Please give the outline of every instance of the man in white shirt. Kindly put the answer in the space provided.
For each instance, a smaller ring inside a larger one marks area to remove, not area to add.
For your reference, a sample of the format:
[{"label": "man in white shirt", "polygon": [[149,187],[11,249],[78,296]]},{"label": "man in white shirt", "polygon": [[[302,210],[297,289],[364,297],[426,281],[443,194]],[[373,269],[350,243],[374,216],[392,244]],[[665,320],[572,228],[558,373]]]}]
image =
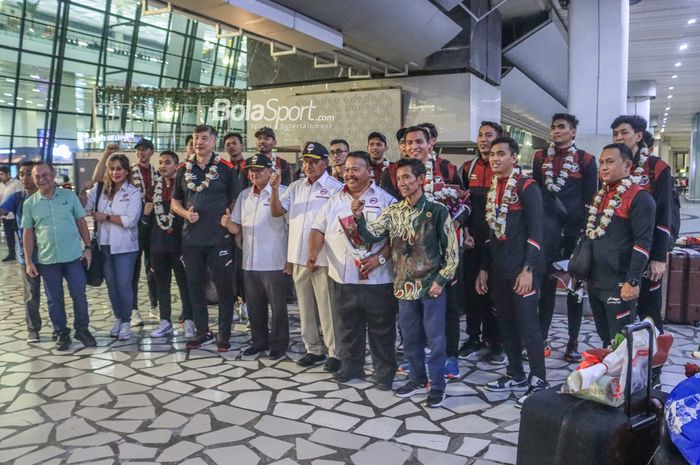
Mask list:
[{"label": "man in white shirt", "polygon": [[[327,174],[329,152],[324,146],[316,142],[309,142],[304,147],[302,153],[305,178],[297,180],[290,185],[287,191],[280,195],[280,177],[276,173],[271,179],[270,184],[272,189],[270,203],[272,214],[275,218],[288,213],[289,235],[287,261],[293,264],[293,277],[299,305],[301,334],[307,352],[297,363],[301,366],[308,367],[324,361],[326,349],[329,357],[324,367],[325,371],[334,372],[339,371],[341,363],[336,354],[336,336],[338,329],[338,319],[332,308],[328,280],[328,264],[325,251],[321,251],[315,262],[316,269],[307,268],[309,234],[317,213],[333,194],[342,188],[342,183]],[[323,340],[319,329],[319,324],[323,334]]]},{"label": "man in white shirt", "polygon": [[333,304],[340,321],[339,339],[336,343],[343,367],[333,377],[340,382],[346,382],[354,378],[364,378],[365,342],[368,334],[374,369],[376,386],[383,390],[391,390],[397,364],[395,356],[396,320],[398,302],[393,294],[393,269],[387,262],[390,255],[388,241],[384,240],[369,246],[347,236],[348,224],[344,228],[340,220],[347,221],[352,217],[351,203],[355,198],[365,203],[364,215],[369,222],[378,218],[384,208],[396,202],[395,198],[374,183],[370,154],[363,151],[354,151],[347,156],[344,166],[344,178],[346,185],[332,196],[317,214],[310,236],[308,268],[313,268],[325,243],[329,266]]},{"label": "man in white shirt", "polygon": [[[269,349],[269,359],[276,360],[285,355],[289,341],[289,334],[286,297],[288,288],[285,275],[286,269],[288,227],[285,217],[273,217],[270,208],[270,200],[272,189],[269,183],[272,173],[273,164],[270,158],[262,154],[258,154],[246,160],[245,169],[248,173],[253,186],[242,191],[237,200],[231,215],[225,214],[221,224],[233,234],[242,233],[243,255],[242,259],[243,279],[251,327],[252,345],[243,351],[243,355],[250,356]],[[271,308],[270,328],[268,331],[268,303]],[[279,189],[283,196],[287,188],[281,185]]]},{"label": "man in white shirt", "polygon": [[[9,212],[1,218],[8,248],[8,255],[1,262],[8,262],[16,260],[16,245],[15,234],[17,231],[17,227],[14,214]],[[22,183],[16,178],[11,178],[8,166],[4,165],[0,167],[0,203],[2,203],[14,194],[23,190]]]}]

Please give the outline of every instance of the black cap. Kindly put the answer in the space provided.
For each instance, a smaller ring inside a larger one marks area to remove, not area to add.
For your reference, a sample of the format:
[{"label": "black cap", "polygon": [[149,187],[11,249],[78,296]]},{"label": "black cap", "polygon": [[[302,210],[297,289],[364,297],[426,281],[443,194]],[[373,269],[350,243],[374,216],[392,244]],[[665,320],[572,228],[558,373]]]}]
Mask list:
[{"label": "black cap", "polygon": [[304,147],[302,153],[302,157],[308,157],[316,159],[328,159],[329,153],[325,146],[317,142],[308,142]]},{"label": "black cap", "polygon": [[276,140],[276,138],[275,134],[272,128],[268,127],[262,127],[254,133],[254,137],[257,138],[261,136],[264,136],[271,137]]},{"label": "black cap", "polygon": [[245,167],[246,169],[251,168],[272,168],[273,165],[271,159],[262,153],[258,153],[247,159]]},{"label": "black cap", "polygon": [[134,149],[138,149],[139,147],[143,147],[147,149],[154,150],[154,145],[150,140],[143,138],[134,146]]},{"label": "black cap", "polygon": [[387,140],[385,135],[379,132],[374,131],[376,132],[371,132],[368,136],[368,142],[372,139],[380,139],[385,145],[387,144]]}]

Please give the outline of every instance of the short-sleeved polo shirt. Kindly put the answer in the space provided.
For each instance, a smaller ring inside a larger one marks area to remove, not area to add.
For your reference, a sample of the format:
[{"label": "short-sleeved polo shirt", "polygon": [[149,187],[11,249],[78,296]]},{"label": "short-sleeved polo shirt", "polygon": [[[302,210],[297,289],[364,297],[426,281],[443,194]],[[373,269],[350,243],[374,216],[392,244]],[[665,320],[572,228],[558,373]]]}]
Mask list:
[{"label": "short-sleeved polo shirt", "polygon": [[76,194],[72,191],[56,187],[54,194],[49,198],[44,196],[38,191],[25,200],[23,208],[22,227],[25,229],[34,228],[38,253],[38,260],[40,264],[46,265],[58,263],[68,263],[80,258],[83,252],[83,247],[76,222],[85,216],[85,211]]},{"label": "short-sleeved polo shirt", "polygon": [[[221,226],[221,218],[234,202],[240,190],[238,177],[230,162],[220,158],[216,172],[208,187],[198,192],[188,187],[185,177],[186,167],[184,163],[179,167],[176,176],[172,199],[181,201],[184,208],[194,207],[194,211],[199,214],[199,220],[195,223],[184,222],[182,237],[183,246],[220,246],[230,244],[230,235],[226,229]],[[216,154],[212,154],[211,159],[202,170],[196,162],[192,164],[192,173],[195,178],[193,182],[197,187],[204,181]]]}]

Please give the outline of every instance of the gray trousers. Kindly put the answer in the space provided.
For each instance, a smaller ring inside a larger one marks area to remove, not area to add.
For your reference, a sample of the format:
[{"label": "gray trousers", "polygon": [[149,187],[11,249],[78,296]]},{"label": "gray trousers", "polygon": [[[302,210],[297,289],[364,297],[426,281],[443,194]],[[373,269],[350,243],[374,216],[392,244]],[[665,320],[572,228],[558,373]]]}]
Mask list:
[{"label": "gray trousers", "polygon": [[368,338],[376,378],[379,383],[390,384],[397,369],[397,364],[395,355],[396,321],[398,310],[398,302],[394,296],[392,284],[369,285],[361,284],[340,284],[332,280],[332,296],[340,321],[339,337],[336,342],[339,355],[342,361],[343,369],[358,372],[363,370],[366,342]]},{"label": "gray trousers", "polygon": [[28,331],[33,331],[40,332],[42,325],[42,321],[40,313],[41,278],[40,276],[33,278],[27,275],[25,265],[23,264],[19,264],[23,281],[24,300],[25,306],[25,312],[27,327]]},{"label": "gray trousers", "polygon": [[[251,326],[252,346],[262,349],[279,350],[286,351],[289,343],[289,334],[287,304],[288,285],[289,276],[282,273],[282,270],[276,271],[251,271],[243,270],[243,280],[248,311]],[[271,317],[268,316],[268,303],[271,309]]]}]

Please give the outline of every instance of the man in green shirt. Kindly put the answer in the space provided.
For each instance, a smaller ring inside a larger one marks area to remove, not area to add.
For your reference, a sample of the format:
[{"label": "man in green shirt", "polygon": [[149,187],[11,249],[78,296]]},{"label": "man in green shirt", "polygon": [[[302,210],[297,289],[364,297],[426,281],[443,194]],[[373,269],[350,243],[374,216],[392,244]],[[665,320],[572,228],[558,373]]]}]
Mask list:
[{"label": "man in green shirt", "polygon": [[[39,190],[24,201],[22,227],[24,231],[23,238],[23,245],[26,261],[26,273],[33,279],[41,274],[44,280],[44,286],[48,304],[49,315],[57,335],[56,350],[68,350],[71,344],[70,331],[67,326],[63,288],[63,279],[66,279],[74,309],[74,319],[75,337],[87,347],[96,347],[96,342],[88,328],[89,319],[86,295],[86,279],[85,266],[89,266],[92,258],[90,248],[90,234],[84,218],[85,212],[76,194],[72,191],[59,188],[55,185],[53,168],[44,162],[33,167],[32,175]],[[33,261],[32,256],[35,246],[38,251],[38,267]]]},{"label": "man in green shirt", "polygon": [[[428,200],[422,191],[426,172],[425,165],[418,159],[400,159],[397,164],[397,184],[403,200],[384,209],[376,221],[367,223],[362,213],[364,203],[360,200],[353,200],[351,207],[362,240],[370,244],[388,238],[395,272],[394,294],[399,300],[399,323],[404,339],[404,353],[410,365],[410,381],[395,392],[398,397],[408,397],[426,391],[430,380],[430,389],[425,404],[429,407],[441,407],[445,394],[444,368],[446,357],[445,319],[446,303],[444,288],[453,278],[457,268],[458,248],[456,235],[449,212],[444,205]],[[426,337],[431,353],[426,374],[424,347]]]}]

